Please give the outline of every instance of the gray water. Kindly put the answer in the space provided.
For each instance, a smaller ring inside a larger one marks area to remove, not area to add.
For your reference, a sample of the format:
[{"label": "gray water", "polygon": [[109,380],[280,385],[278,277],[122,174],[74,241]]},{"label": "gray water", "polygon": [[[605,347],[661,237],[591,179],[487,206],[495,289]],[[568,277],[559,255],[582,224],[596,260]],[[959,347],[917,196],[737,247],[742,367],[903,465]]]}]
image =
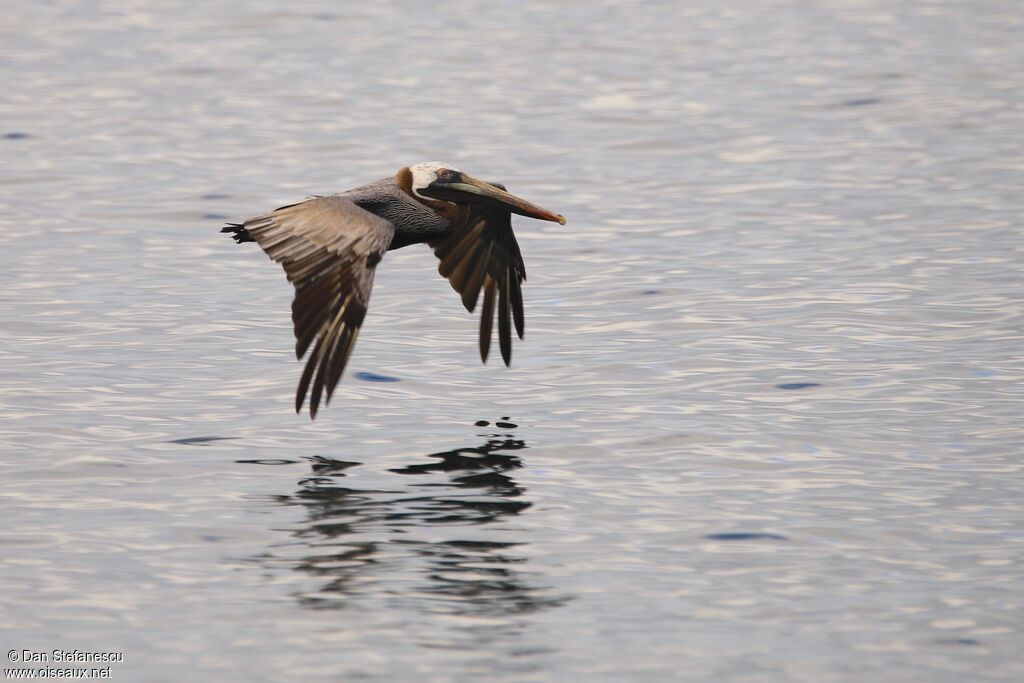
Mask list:
[{"label": "gray water", "polygon": [[[352,4],[333,2],[8,2],[0,37],[0,647],[7,649],[117,651],[110,678],[123,681],[906,681],[1022,680],[1024,516],[1024,238],[1024,10],[1015,2],[485,2]],[[509,368],[478,363],[475,326],[423,247],[388,253],[378,272],[371,309],[343,384],[314,424],[291,408],[297,377],[285,276],[252,245],[234,245],[218,227],[311,194],[339,191],[433,158],[494,181],[570,219],[567,226],[515,219],[526,262],[526,333]]]}]

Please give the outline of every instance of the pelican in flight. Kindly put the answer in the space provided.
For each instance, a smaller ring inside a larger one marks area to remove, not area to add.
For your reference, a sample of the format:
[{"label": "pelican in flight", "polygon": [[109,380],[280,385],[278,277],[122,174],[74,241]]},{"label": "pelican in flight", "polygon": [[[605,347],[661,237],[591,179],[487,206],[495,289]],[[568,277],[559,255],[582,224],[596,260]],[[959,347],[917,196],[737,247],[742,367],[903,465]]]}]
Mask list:
[{"label": "pelican in flight", "polygon": [[281,264],[295,291],[292,309],[297,358],[301,359],[316,340],[298,383],[295,406],[299,413],[308,392],[310,417],[316,416],[325,389],[328,404],[349,357],[366,314],[376,266],[387,251],[418,243],[427,243],[439,259],[439,274],[448,279],[469,312],[473,312],[483,291],[479,341],[481,359],[486,362],[491,342],[493,321],[497,313],[499,346],[506,366],[511,360],[511,324],[522,340],[524,328],[521,284],[525,279],[524,263],[511,226],[511,213],[565,225],[566,219],[507,192],[503,185],[477,180],[445,163],[432,162],[401,168],[395,176],[334,195],[314,197],[221,229],[239,242],[256,242],[271,259]]}]

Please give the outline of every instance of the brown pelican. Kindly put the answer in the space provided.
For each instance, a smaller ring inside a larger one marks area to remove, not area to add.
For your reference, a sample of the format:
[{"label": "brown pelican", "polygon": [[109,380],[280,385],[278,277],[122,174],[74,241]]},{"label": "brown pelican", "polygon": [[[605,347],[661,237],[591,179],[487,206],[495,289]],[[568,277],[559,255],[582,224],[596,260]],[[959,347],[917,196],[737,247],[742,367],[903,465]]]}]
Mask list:
[{"label": "brown pelican", "polygon": [[428,243],[440,260],[439,271],[459,294],[466,309],[472,313],[483,290],[479,343],[481,358],[486,363],[491,340],[493,319],[497,313],[499,346],[506,366],[511,358],[510,317],[521,340],[524,328],[521,284],[525,279],[525,267],[511,225],[511,213],[565,224],[565,218],[508,193],[503,185],[477,180],[442,162],[428,162],[400,169],[396,175],[335,195],[314,197],[221,229],[231,234],[238,243],[255,241],[273,261],[281,263],[296,292],[292,305],[297,358],[301,359],[315,339],[316,343],[301,375],[296,394],[296,412],[300,411],[311,382],[310,415],[315,418],[325,388],[328,403],[340,378],[366,314],[375,269],[386,251],[417,243]]}]

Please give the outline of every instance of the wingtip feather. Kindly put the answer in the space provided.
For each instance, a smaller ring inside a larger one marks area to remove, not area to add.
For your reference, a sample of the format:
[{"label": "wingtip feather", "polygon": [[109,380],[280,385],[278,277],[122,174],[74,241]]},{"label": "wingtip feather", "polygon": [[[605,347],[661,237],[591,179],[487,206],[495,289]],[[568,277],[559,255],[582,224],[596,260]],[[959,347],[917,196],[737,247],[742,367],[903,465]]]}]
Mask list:
[{"label": "wingtip feather", "polygon": [[507,281],[499,290],[498,311],[498,328],[499,344],[503,360],[506,366],[510,366],[511,354],[511,341],[510,318],[508,287]]},{"label": "wingtip feather", "polygon": [[482,363],[486,364],[489,352],[492,334],[494,314],[494,297],[495,281],[489,276],[485,277],[484,292],[484,298],[481,313],[479,345]]}]

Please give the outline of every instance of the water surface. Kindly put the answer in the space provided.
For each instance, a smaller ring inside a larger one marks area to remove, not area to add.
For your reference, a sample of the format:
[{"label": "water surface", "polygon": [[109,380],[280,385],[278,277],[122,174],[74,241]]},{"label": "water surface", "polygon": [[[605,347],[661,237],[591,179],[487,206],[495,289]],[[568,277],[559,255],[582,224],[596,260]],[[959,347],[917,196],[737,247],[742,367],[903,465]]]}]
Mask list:
[{"label": "water surface", "polygon": [[[907,681],[1020,680],[1024,533],[1022,442],[1024,75],[1021,11],[1013,3],[743,2],[388,3],[256,2],[77,4],[12,1],[0,32],[0,263],[0,641],[9,648],[122,650],[113,680],[326,681]],[[291,410],[301,366],[293,360],[289,287],[275,263],[217,233],[221,225],[312,194],[338,191],[430,159],[443,159],[570,217],[567,227],[515,219],[527,266],[525,342],[515,344],[512,369],[478,363],[475,326],[424,248],[389,253],[379,269],[369,314],[345,380],[315,423]]]}]

